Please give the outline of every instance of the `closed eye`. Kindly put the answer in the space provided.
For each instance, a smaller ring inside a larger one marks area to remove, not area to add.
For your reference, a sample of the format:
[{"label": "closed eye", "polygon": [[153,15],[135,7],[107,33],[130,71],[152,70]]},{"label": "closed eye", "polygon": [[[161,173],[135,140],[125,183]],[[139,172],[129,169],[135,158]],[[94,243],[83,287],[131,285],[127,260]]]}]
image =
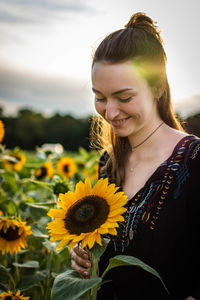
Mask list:
[{"label": "closed eye", "polygon": [[99,98],[95,97],[95,101],[100,102],[102,102],[106,100],[106,98],[105,97],[101,98]]},{"label": "closed eye", "polygon": [[132,100],[133,97],[131,96],[132,97],[124,98],[119,98],[117,99],[121,102],[130,102],[128,101]]}]

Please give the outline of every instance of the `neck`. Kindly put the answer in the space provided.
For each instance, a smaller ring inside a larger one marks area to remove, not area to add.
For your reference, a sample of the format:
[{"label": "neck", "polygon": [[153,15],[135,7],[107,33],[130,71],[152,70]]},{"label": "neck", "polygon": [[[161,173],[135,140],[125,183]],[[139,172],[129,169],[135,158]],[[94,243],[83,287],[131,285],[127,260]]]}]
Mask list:
[{"label": "neck", "polygon": [[157,122],[152,123],[152,124],[142,128],[135,134],[134,135],[129,137],[129,141],[131,148],[133,152],[138,151],[140,152],[146,150],[144,149],[148,149],[148,150],[156,145],[157,145],[157,141],[159,141],[162,134],[162,129],[164,126],[165,125],[163,121],[162,120],[158,120]]}]

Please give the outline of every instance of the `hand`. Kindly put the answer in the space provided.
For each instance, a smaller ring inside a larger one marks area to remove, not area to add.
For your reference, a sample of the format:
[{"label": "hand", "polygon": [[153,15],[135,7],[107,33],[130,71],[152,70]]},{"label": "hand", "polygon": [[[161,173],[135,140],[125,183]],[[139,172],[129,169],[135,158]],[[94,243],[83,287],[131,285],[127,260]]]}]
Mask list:
[{"label": "hand", "polygon": [[185,299],[186,300],[196,300],[196,299],[190,296]]},{"label": "hand", "polygon": [[91,268],[90,256],[88,251],[86,249],[82,249],[77,243],[77,245],[73,247],[70,251],[71,259],[71,263],[72,269],[76,270],[77,271],[85,278],[90,278],[90,272],[87,268]]}]

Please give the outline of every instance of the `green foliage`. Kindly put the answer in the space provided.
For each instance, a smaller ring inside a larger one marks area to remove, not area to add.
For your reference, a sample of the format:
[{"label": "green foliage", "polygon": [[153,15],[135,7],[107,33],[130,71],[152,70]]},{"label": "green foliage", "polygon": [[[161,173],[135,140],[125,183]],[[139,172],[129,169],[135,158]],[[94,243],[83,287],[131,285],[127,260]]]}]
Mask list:
[{"label": "green foliage", "polygon": [[[79,299],[80,296],[84,296],[88,291],[88,294],[90,290],[95,291],[102,285],[100,284],[106,284],[106,280],[103,280],[107,272],[114,268],[122,266],[128,266],[137,267],[141,268],[155,276],[161,281],[167,293],[169,293],[162,279],[156,270],[142,262],[142,261],[134,257],[125,255],[119,255],[110,259],[108,266],[104,272],[101,277],[95,276],[89,279],[85,279],[77,272],[70,269],[67,270],[63,273],[57,276],[54,282],[52,292],[52,300],[74,300]],[[101,256],[102,253],[99,252],[99,250],[95,249],[95,256],[97,257]],[[94,298],[89,296],[87,299],[96,299],[96,295]],[[95,264],[95,259],[92,263]],[[106,243],[104,246],[106,247]],[[93,255],[93,250],[92,253]]]},{"label": "green foliage", "polygon": [[[13,254],[2,251],[2,245],[1,240],[5,233],[0,229],[0,293],[10,291],[15,291],[20,290],[24,296],[31,296],[31,300],[67,300],[84,299],[86,295],[91,299],[96,299],[97,290],[100,285],[105,283],[104,276],[111,269],[120,266],[127,265],[140,267],[156,276],[162,281],[158,273],[153,269],[136,258],[127,256],[117,256],[111,259],[108,267],[103,274],[102,277],[98,277],[98,260],[106,249],[109,240],[105,238],[102,240],[103,246],[96,244],[92,249],[91,256],[92,266],[90,279],[84,279],[78,272],[71,270],[71,261],[69,252],[67,247],[59,251],[55,251],[58,243],[49,241],[46,229],[47,224],[51,221],[47,214],[50,208],[56,208],[59,192],[63,193],[74,189],[77,182],[89,176],[92,183],[96,182],[97,176],[97,163],[99,159],[99,155],[94,151],[89,152],[80,147],[78,152],[65,152],[61,154],[54,153],[53,151],[44,151],[39,147],[35,153],[22,151],[18,148],[14,149],[25,156],[24,164],[17,171],[15,168],[17,161],[12,156],[12,151],[8,150],[4,147],[1,147],[0,156],[0,212],[6,217],[26,222],[26,226],[31,226],[32,235],[27,236],[28,247]],[[58,161],[64,156],[69,156],[73,159],[76,166],[76,173],[70,178],[63,178],[56,167]],[[35,172],[47,163],[51,163],[53,172],[49,176],[47,171],[43,178],[38,179]],[[22,111],[21,116],[25,119],[33,116],[27,111]],[[11,166],[7,166],[6,161],[12,161]],[[42,118],[39,114],[33,118]],[[71,120],[68,126],[72,126],[73,120]]]},{"label": "green foliage", "polygon": [[[52,288],[55,279],[58,281],[60,275],[67,271],[71,266],[71,261],[69,252],[67,248],[56,252],[57,243],[50,243],[46,228],[47,224],[52,219],[46,215],[50,208],[57,207],[56,201],[57,201],[59,192],[63,192],[74,189],[75,185],[80,179],[84,180],[86,176],[90,176],[92,180],[96,180],[97,175],[94,167],[97,165],[99,155],[93,151],[89,152],[82,148],[75,152],[65,152],[61,154],[54,153],[53,151],[45,152],[39,148],[34,152],[21,151],[19,147],[15,149],[21,152],[26,158],[26,162],[19,171],[6,168],[4,162],[9,159],[16,162],[11,156],[12,151],[1,146],[0,159],[0,210],[4,216],[25,221],[27,226],[31,226],[32,235],[27,237],[27,241],[28,247],[19,251],[13,255],[6,253],[2,254],[0,249],[0,293],[9,291],[10,290],[14,292],[18,290],[25,296],[30,296],[32,300],[50,300]],[[63,178],[56,167],[57,161],[63,156],[69,156],[73,158],[77,168],[76,172],[72,178]],[[47,162],[51,162],[54,172],[53,177],[45,177],[39,180],[35,176],[36,170]],[[28,117],[28,112],[22,112],[23,118]]]},{"label": "green foliage", "polygon": [[143,269],[148,272],[152,274],[161,280],[162,283],[167,292],[169,293],[162,279],[156,270],[151,267],[140,260],[138,258],[126,255],[119,255],[110,259],[108,267],[106,269],[102,275],[102,278],[105,278],[104,277],[108,271],[114,268],[121,266],[135,266]]},{"label": "green foliage", "polygon": [[77,119],[69,115],[63,115],[57,114],[51,117],[45,117],[41,114],[27,109],[19,110],[17,117],[11,117],[1,116],[1,119],[5,125],[5,131],[4,143],[11,149],[17,146],[23,149],[30,150],[35,150],[36,146],[40,146],[48,141],[48,143],[58,143],[62,144],[65,149],[69,151],[77,151],[79,147],[83,147],[88,150],[89,148],[89,129],[90,125],[89,118],[81,119]]},{"label": "green foliage", "polygon": [[193,134],[199,137],[200,137],[200,114],[196,114],[198,115],[195,115],[188,117],[184,124],[184,127],[187,132],[191,134]]},{"label": "green foliage", "polygon": [[101,282],[101,278],[97,277],[98,278],[85,279],[77,272],[71,269],[68,269],[68,270],[61,274],[57,276],[54,282],[52,294],[52,300],[74,300],[78,299],[78,297],[84,294],[92,288],[96,286]]}]

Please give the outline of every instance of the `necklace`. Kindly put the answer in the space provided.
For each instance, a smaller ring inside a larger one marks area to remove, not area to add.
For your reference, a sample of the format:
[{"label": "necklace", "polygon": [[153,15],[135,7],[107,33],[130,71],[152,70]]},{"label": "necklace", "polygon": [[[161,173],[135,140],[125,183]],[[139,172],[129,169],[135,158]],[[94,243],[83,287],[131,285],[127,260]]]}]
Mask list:
[{"label": "necklace", "polygon": [[[140,143],[137,145],[131,148],[132,152],[138,147],[144,143],[158,130],[164,123],[163,121],[157,128],[156,126],[156,129]],[[132,166],[130,169],[130,172],[133,172],[134,170],[134,169]]]}]

